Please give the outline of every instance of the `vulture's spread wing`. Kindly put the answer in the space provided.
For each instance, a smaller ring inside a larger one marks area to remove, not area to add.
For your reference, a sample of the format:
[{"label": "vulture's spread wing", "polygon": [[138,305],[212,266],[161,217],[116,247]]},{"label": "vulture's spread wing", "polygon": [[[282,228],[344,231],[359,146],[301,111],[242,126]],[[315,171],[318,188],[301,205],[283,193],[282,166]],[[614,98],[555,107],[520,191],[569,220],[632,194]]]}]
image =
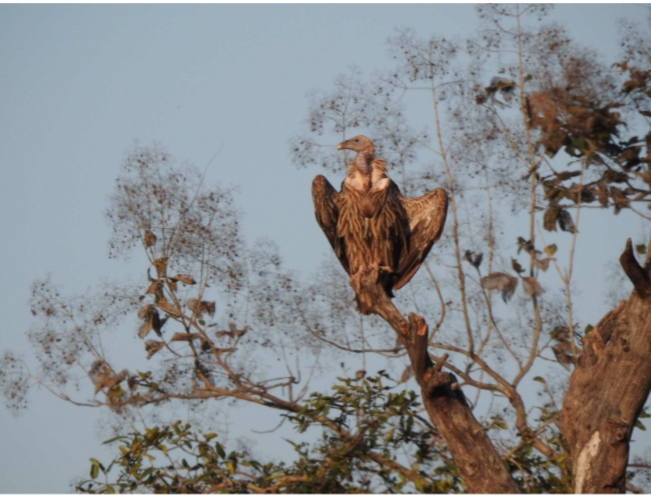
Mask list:
[{"label": "vulture's spread wing", "polygon": [[445,222],[448,204],[447,192],[443,189],[438,188],[420,197],[412,198],[399,197],[408,218],[410,231],[409,243],[401,256],[397,271],[398,277],[393,289],[399,289],[411,279],[424,261],[434,243],[440,238]]},{"label": "vulture's spread wing", "polygon": [[336,255],[346,272],[350,274],[348,258],[345,251],[344,240],[337,235],[337,225],[339,217],[339,206],[337,201],[340,194],[336,191],[323,175],[317,175],[313,181],[312,188],[312,194],[315,210],[316,220],[326,236]]}]

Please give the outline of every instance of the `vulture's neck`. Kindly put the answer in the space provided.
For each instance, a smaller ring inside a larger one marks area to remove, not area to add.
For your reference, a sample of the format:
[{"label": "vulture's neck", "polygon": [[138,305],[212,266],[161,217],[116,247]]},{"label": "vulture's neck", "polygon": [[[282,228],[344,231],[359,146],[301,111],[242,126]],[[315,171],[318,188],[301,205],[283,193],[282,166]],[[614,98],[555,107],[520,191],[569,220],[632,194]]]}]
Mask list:
[{"label": "vulture's neck", "polygon": [[370,151],[358,151],[355,157],[351,163],[351,167],[352,166],[358,170],[364,177],[368,177],[370,178],[372,171],[371,163],[373,159],[373,153]]}]

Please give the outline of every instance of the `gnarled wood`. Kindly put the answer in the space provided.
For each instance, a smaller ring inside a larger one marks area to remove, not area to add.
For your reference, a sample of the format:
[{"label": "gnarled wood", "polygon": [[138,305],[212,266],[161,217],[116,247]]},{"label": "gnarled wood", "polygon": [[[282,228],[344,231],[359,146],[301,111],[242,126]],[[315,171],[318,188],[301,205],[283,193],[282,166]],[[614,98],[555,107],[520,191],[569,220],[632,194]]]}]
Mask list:
[{"label": "gnarled wood", "polygon": [[428,341],[428,328],[423,318],[411,312],[407,321],[396,308],[379,283],[377,271],[365,271],[360,277],[357,286],[362,294],[362,299],[368,306],[365,310],[380,316],[397,332],[408,353],[414,373],[421,388],[421,393],[424,405],[431,420],[445,441],[456,464],[460,475],[470,493],[518,493],[520,490],[501,460],[481,424],[475,419],[454,374],[441,371],[444,360],[434,365],[427,351]]},{"label": "gnarled wood", "polygon": [[629,237],[624,251],[620,257],[620,263],[625,272],[632,283],[637,292],[640,297],[647,297],[651,296],[651,283],[649,277],[648,271],[642,268],[639,264],[633,252],[632,242]]},{"label": "gnarled wood", "polygon": [[628,301],[622,301],[617,308],[607,314],[583,340],[584,349],[570,378],[570,385],[565,398],[560,420],[561,429],[570,446],[573,458],[573,484],[575,493],[623,493],[626,487],[625,472],[627,465],[631,436],[635,423],[651,389],[651,299],[647,298],[648,271],[640,267],[633,254],[629,240],[620,261],[635,288]]}]

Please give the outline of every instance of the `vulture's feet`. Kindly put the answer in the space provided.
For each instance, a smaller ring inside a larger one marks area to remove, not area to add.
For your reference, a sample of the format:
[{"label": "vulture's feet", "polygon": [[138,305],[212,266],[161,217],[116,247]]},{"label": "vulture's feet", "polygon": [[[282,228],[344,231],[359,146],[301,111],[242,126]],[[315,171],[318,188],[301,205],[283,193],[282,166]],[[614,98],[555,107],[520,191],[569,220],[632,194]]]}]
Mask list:
[{"label": "vulture's feet", "polygon": [[379,281],[383,273],[387,273],[391,274],[393,273],[392,269],[388,266],[380,266],[378,262],[375,262],[370,265],[370,267],[365,269],[366,272],[377,273],[377,281]]},{"label": "vulture's feet", "polygon": [[367,271],[372,273],[374,276],[374,282],[379,284],[382,287],[389,298],[393,298],[394,296],[392,291],[393,283],[395,278],[395,274],[390,266],[380,266],[378,262],[374,262]]},{"label": "vulture's feet", "polygon": [[349,278],[349,283],[356,293],[360,293],[365,285],[380,283],[386,275],[391,273],[391,268],[384,266],[379,266],[376,262],[368,267],[362,267],[353,275]]},{"label": "vulture's feet", "polygon": [[393,298],[391,290],[392,273],[389,267],[374,264],[368,267],[361,268],[350,278],[349,283],[355,292],[355,300],[357,303],[357,310],[363,314],[372,314],[379,299],[383,298],[383,294]]}]

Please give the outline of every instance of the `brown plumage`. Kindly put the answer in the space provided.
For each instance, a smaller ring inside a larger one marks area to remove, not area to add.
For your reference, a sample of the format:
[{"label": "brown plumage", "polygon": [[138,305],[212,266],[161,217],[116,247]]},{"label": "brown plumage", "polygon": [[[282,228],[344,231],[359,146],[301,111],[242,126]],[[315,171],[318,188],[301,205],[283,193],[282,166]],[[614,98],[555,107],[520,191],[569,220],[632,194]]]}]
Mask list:
[{"label": "brown plumage", "polygon": [[447,193],[440,187],[418,198],[407,198],[402,196],[398,187],[387,175],[385,161],[374,157],[373,142],[364,136],[357,136],[339,144],[338,149],[349,149],[357,152],[348,169],[348,174],[342,184],[340,193],[336,191],[324,176],[319,175],[313,180],[312,191],[317,221],[325,234],[342,266],[351,277],[351,284],[363,271],[378,270],[383,287],[389,296],[393,296],[392,290],[401,288],[412,278],[427,256],[432,246],[441,236],[447,212]]}]

